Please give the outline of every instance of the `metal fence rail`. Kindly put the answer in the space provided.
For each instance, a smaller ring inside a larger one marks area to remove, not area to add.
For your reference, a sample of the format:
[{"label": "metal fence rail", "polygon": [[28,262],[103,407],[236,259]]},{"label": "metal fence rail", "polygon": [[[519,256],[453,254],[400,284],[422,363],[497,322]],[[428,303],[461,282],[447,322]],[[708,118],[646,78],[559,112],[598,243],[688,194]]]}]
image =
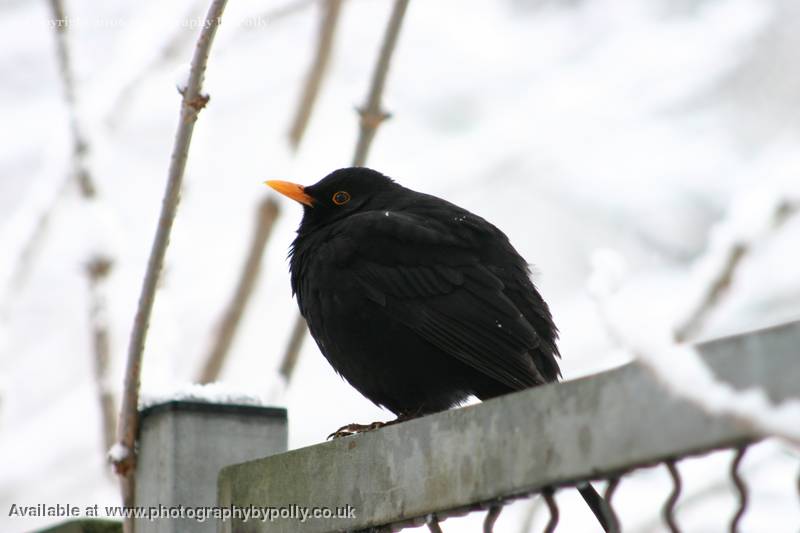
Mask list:
[{"label": "metal fence rail", "polygon": [[[590,377],[531,389],[461,409],[449,411],[367,433],[225,468],[219,476],[219,501],[221,505],[247,506],[353,508],[353,513],[327,519],[256,521],[235,520],[220,523],[220,532],[318,532],[371,529],[385,531],[427,523],[431,531],[440,531],[438,524],[445,517],[488,508],[484,529],[489,532],[504,502],[541,492],[552,515],[545,531],[556,529],[560,517],[553,493],[556,489],[598,479],[608,480],[604,495],[612,508],[620,476],[636,468],[661,464],[670,472],[673,488],[662,509],[666,529],[679,531],[673,512],[683,487],[675,461],[688,456],[726,448],[739,449],[731,465],[731,480],[740,495],[737,510],[727,525],[734,532],[747,504],[747,488],[738,475],[738,467],[747,446],[759,438],[728,418],[711,416],[692,404],[668,393],[650,374],[635,363]],[[717,375],[737,388],[760,386],[774,402],[800,396],[800,321],[773,328],[709,342],[700,347],[703,357]]]}]

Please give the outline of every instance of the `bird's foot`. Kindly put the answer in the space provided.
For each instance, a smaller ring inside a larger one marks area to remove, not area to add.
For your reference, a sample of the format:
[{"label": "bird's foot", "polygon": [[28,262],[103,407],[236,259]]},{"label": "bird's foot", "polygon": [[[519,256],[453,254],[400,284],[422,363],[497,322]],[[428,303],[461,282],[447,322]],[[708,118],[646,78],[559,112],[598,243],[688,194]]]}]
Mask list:
[{"label": "bird's foot", "polygon": [[362,424],[352,423],[341,427],[334,432],[327,436],[327,440],[335,439],[369,431],[383,427],[388,424],[385,422],[377,421],[370,424]]},{"label": "bird's foot", "polygon": [[362,433],[373,430],[392,425],[402,422],[411,418],[406,416],[401,416],[396,419],[387,422],[379,421],[373,422],[369,424],[362,424],[352,423],[341,427],[334,432],[327,436],[326,440],[330,440]]}]

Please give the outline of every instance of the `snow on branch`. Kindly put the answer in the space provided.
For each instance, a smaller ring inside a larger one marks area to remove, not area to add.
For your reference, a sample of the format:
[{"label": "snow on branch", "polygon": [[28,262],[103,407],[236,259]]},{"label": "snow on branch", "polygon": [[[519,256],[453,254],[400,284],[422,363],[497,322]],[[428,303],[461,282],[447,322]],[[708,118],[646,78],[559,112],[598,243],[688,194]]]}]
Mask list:
[{"label": "snow on branch", "polygon": [[673,336],[678,343],[695,338],[702,329],[711,313],[718,307],[728,293],[739,267],[756,245],[782,226],[800,208],[800,194],[790,189],[768,181],[742,190],[734,199],[725,218],[712,228],[707,251],[693,266],[693,276],[697,289],[690,292],[697,295],[685,312],[684,317],[678,321]]},{"label": "snow on branch", "polygon": [[[79,186],[85,229],[83,243],[86,248],[87,259],[86,270],[90,305],[89,320],[94,363],[94,377],[96,382],[104,449],[108,449],[115,439],[116,421],[116,411],[114,395],[108,381],[108,376],[111,358],[110,328],[107,315],[108,301],[108,279],[112,271],[114,243],[120,240],[109,237],[117,225],[113,215],[103,202],[96,186],[89,164],[90,141],[86,131],[84,114],[81,112],[72,61],[67,24],[54,24],[57,60],[68,116],[72,147],[72,166],[61,187],[43,203],[30,233],[25,235],[26,240],[17,259],[16,268],[18,275],[28,271],[47,230],[50,219],[73,181]],[[68,20],[62,0],[49,0],[51,14],[56,21]],[[38,202],[43,196],[34,195],[33,199]],[[19,280],[15,275],[11,282]]]},{"label": "snow on branch", "polygon": [[743,390],[736,390],[729,384],[718,379],[700,357],[699,352],[691,345],[671,343],[667,331],[660,336],[652,332],[646,332],[647,339],[629,339],[628,348],[635,357],[654,373],[656,377],[674,393],[693,402],[711,414],[730,416],[753,431],[768,436],[773,435],[784,439],[796,446],[800,446],[800,399],[787,400],[777,405],[773,404],[762,389],[755,387]]},{"label": "snow on branch", "polygon": [[[227,0],[213,0],[208,10],[204,24],[201,29],[193,55],[188,83],[182,94],[180,117],[173,149],[161,211],[141,291],[130,340],[125,377],[124,391],[117,437],[120,444],[129,450],[135,450],[135,442],[139,424],[138,413],[138,402],[142,357],[156,290],[177,208],[187,158],[195,122],[199,113],[208,102],[209,97],[202,93],[202,84],[211,46]],[[134,477],[135,456],[129,453],[123,460],[114,463],[115,469],[121,477],[123,504],[127,506],[133,505],[135,481]],[[132,530],[132,523],[125,521],[126,532]]]},{"label": "snow on branch", "polygon": [[89,283],[90,308],[89,313],[94,354],[94,372],[100,409],[104,450],[114,445],[117,413],[113,391],[109,383],[109,370],[111,358],[110,325],[109,326],[107,295],[107,280],[113,267],[113,262],[108,256],[98,255],[91,258],[86,267],[86,271]]},{"label": "snow on branch", "polygon": [[608,301],[619,286],[625,274],[624,261],[612,252],[605,251],[593,256],[593,272],[589,280],[588,289],[610,338],[622,349],[636,359],[673,393],[695,404],[710,414],[728,416],[754,432],[767,436],[777,436],[796,446],[800,445],[800,399],[791,399],[777,405],[773,404],[762,389],[755,387],[744,390],[736,390],[729,384],[719,380],[701,358],[697,349],[689,345],[676,343],[669,327],[661,327],[657,324],[651,324],[647,327],[626,328],[621,321],[614,321],[608,310]]}]

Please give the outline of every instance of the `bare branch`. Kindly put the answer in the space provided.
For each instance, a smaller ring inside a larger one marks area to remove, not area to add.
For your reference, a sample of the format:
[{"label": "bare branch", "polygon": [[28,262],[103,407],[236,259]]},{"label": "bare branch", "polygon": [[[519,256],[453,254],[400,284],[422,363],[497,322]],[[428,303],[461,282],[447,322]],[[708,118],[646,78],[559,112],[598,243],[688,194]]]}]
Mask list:
[{"label": "bare branch", "polygon": [[718,271],[705,289],[705,293],[700,302],[676,330],[674,335],[677,342],[683,342],[696,335],[702,329],[708,316],[714,308],[716,308],[722,299],[727,293],[733,279],[734,275],[742,260],[749,251],[749,247],[743,243],[737,242],[725,251],[726,257]]},{"label": "bare branch", "polygon": [[298,315],[297,319],[294,324],[290,337],[286,352],[279,369],[279,373],[287,385],[290,381],[297,363],[304,338],[308,330],[306,321],[303,317]]},{"label": "bare branch", "polygon": [[379,125],[391,115],[383,110],[381,102],[391,60],[397,41],[402,23],[408,4],[408,0],[395,0],[392,13],[386,29],[378,60],[373,73],[369,93],[366,104],[357,110],[360,116],[360,130],[356,148],[353,159],[353,166],[363,166],[366,162],[370,146]]},{"label": "bare branch", "polygon": [[[50,218],[69,185],[74,179],[87,206],[100,200],[88,165],[89,141],[84,129],[79,108],[79,101],[71,59],[71,55],[67,33],[67,17],[62,0],[50,0],[49,4],[53,18],[56,40],[56,51],[63,91],[68,110],[70,131],[72,139],[72,170],[47,208],[43,210],[19,258],[17,275],[28,270],[39,244],[44,238]],[[116,410],[113,394],[108,385],[108,373],[111,355],[105,284],[113,263],[109,256],[101,254],[90,258],[86,271],[88,280],[90,305],[89,316],[94,357],[94,375],[97,386],[103,441],[103,451],[108,450],[115,440]]]},{"label": "bare branch", "polygon": [[[363,166],[366,162],[370,146],[380,123],[390,115],[381,109],[381,101],[391,59],[408,4],[408,0],[395,0],[393,8],[384,36],[379,55],[372,77],[367,102],[363,108],[358,109],[360,117],[360,131],[353,159],[353,166]],[[298,315],[295,321],[286,350],[284,354],[280,368],[280,372],[287,385],[290,381],[300,353],[307,329],[304,318]]]},{"label": "bare branch", "polygon": [[89,145],[79,116],[78,105],[67,30],[67,18],[62,0],[50,0],[49,4],[53,21],[57,60],[63,93],[67,106],[72,144],[72,166],[63,183],[57,187],[57,192],[48,198],[47,205],[43,206],[24,242],[9,278],[9,287],[14,290],[19,290],[25,283],[27,274],[46,235],[50,220],[59,203],[65,196],[73,180],[78,186],[82,196],[87,199],[94,197],[97,191],[87,164]]},{"label": "bare branch", "polygon": [[89,285],[90,307],[90,321],[92,333],[92,342],[94,354],[94,366],[102,424],[103,444],[104,453],[112,446],[115,440],[116,419],[117,413],[113,393],[109,387],[109,370],[111,353],[110,346],[105,283],[113,267],[113,263],[109,257],[97,256],[91,259],[86,269]]},{"label": "bare branch", "polygon": [[[762,388],[737,389],[727,382],[718,378],[702,357],[695,346],[676,343],[670,329],[654,324],[644,327],[638,322],[635,330],[620,321],[614,321],[608,311],[608,298],[611,294],[607,285],[597,281],[590,281],[588,289],[611,340],[635,359],[673,394],[686,400],[712,415],[726,416],[748,430],[766,436],[774,436],[800,447],[800,432],[796,423],[800,414],[800,398],[787,399],[775,405]],[[595,268],[592,278],[605,277]]]},{"label": "bare branch", "polygon": [[232,299],[221,320],[215,341],[207,357],[198,379],[199,383],[206,384],[217,380],[225,361],[237,329],[259,276],[262,258],[275,221],[279,213],[279,206],[272,196],[264,197],[257,210],[257,216],[255,229],[247,257]]},{"label": "bare branch", "polygon": [[[72,175],[68,174],[66,179],[62,180],[54,194],[49,194],[44,202],[33,201],[34,205],[32,209],[39,212],[34,216],[35,220],[30,226],[21,240],[21,248],[18,253],[11,271],[7,279],[7,285],[5,289],[4,299],[23,288],[41,247],[45,240],[49,227],[51,218],[72,184]],[[31,197],[38,196],[34,192]]]},{"label": "bare branch", "polygon": [[[105,114],[104,122],[110,130],[114,130],[126,117],[131,103],[139,88],[150,76],[174,62],[183,52],[188,47],[191,40],[191,32],[187,31],[185,27],[180,26],[173,32],[165,36],[160,47],[160,51],[152,60],[137,71],[133,72],[122,85]],[[322,0],[292,0],[281,6],[271,7],[257,16],[247,17],[241,23],[236,25],[239,31],[234,34],[230,34],[228,39],[218,42],[215,48],[218,54],[223,51],[243,33],[241,30],[252,26],[251,21],[258,21],[258,25],[270,25],[282,19],[299,13]],[[204,2],[198,1],[190,6],[183,19],[193,20],[198,17],[202,10]]]},{"label": "bare branch", "polygon": [[[145,341],[156,290],[178,204],[182,181],[194,126],[199,112],[209,99],[201,93],[202,84],[211,46],[227,0],[212,0],[193,55],[188,83],[183,93],[179,123],[173,148],[162,207],[142,287],[130,340],[118,434],[119,445],[128,452],[122,458],[114,463],[115,469],[121,477],[123,500],[123,505],[130,506],[134,504],[134,491],[135,443],[139,425],[138,406],[141,364]],[[133,522],[126,519],[125,531],[133,531]]]},{"label": "bare branch", "polygon": [[299,147],[311,115],[328,66],[333,46],[334,37],[341,8],[342,0],[326,0],[322,8],[318,40],[314,58],[309,70],[306,81],[289,133],[290,146],[295,150]]},{"label": "bare branch", "polygon": [[55,22],[53,26],[55,30],[59,70],[65,97],[68,106],[73,144],[73,177],[78,183],[83,196],[89,198],[95,195],[96,189],[89,172],[86,163],[88,152],[88,145],[84,131],[79,119],[74,77],[72,66],[67,34],[66,16],[62,0],[50,0],[50,7]]},{"label": "bare branch", "polygon": [[[716,273],[711,277],[703,295],[684,320],[680,322],[674,333],[675,342],[684,342],[696,336],[702,329],[708,317],[719,305],[726,296],[737,271],[743,260],[752,250],[753,243],[742,240],[732,240],[723,252],[725,257]],[[771,216],[771,228],[777,229],[798,210],[798,205],[785,200],[776,204]]]},{"label": "bare branch", "polygon": [[[187,48],[191,33],[180,24],[177,29],[165,39],[158,55],[143,68],[131,76],[119,90],[106,114],[105,123],[112,131],[123,121],[131,107],[130,102],[141,84],[152,74],[171,62]],[[188,20],[195,20],[202,12],[202,1],[197,1],[190,6],[184,18]]]}]

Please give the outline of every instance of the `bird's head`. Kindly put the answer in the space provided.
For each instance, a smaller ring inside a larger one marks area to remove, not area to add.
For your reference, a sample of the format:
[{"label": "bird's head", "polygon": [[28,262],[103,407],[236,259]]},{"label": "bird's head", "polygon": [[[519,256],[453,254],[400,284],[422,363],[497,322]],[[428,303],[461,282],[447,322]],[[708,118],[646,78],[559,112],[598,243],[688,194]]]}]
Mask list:
[{"label": "bird's head", "polygon": [[391,201],[397,197],[396,191],[402,188],[391,179],[376,171],[363,167],[351,167],[337,170],[331,173],[314,185],[304,186],[289,182],[274,180],[267,181],[266,184],[278,192],[302,204],[304,208],[304,214],[299,233],[306,232],[360,212],[391,207]]}]

